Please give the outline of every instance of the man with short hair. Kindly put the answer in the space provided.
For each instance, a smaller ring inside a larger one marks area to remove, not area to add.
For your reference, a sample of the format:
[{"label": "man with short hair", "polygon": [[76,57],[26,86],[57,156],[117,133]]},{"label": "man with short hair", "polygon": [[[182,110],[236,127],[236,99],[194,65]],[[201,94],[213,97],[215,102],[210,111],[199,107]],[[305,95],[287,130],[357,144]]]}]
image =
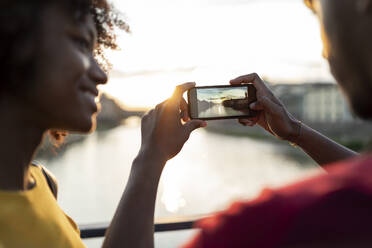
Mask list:
[{"label": "man with short hair", "polygon": [[[220,248],[249,247],[265,248],[276,247],[372,247],[372,155],[359,155],[335,143],[293,118],[281,103],[271,92],[256,73],[231,80],[231,84],[253,83],[258,91],[258,101],[250,107],[262,111],[259,117],[239,120],[241,124],[251,126],[257,124],[276,136],[295,143],[320,164],[331,164],[324,167],[329,172],[276,190],[265,190],[255,201],[235,203],[227,210],[197,223],[201,230],[184,248]],[[321,24],[324,47],[324,57],[328,60],[332,73],[341,87],[352,108],[357,115],[365,119],[372,119],[372,0],[305,0],[306,5],[310,7],[318,17]]]}]

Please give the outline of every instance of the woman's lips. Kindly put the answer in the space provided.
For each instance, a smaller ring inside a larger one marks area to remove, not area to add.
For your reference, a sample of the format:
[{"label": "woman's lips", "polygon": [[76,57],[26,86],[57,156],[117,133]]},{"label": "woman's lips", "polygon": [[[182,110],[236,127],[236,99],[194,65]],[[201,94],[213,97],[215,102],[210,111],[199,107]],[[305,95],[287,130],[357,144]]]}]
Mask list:
[{"label": "woman's lips", "polygon": [[96,112],[98,111],[98,107],[97,104],[96,99],[98,96],[98,90],[97,92],[87,91],[83,91],[83,95],[86,100],[89,104],[93,111]]}]

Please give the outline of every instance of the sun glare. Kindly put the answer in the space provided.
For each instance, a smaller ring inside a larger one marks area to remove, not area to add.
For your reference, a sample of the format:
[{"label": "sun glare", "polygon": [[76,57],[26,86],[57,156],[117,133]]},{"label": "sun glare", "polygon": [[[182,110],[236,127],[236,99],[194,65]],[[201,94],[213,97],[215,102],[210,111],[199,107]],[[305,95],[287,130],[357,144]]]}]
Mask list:
[{"label": "sun glare", "polygon": [[132,33],[119,35],[119,44],[122,50],[118,52],[110,52],[108,56],[113,64],[113,71],[108,85],[102,88],[107,92],[117,98],[128,107],[151,107],[169,97],[178,83],[194,81],[199,85],[216,85],[227,84],[230,79],[246,73],[256,72],[270,81],[283,82],[331,81],[332,78],[328,72],[328,68],[321,56],[322,45],[317,20],[301,1],[293,0],[237,1],[171,1],[165,0],[151,4],[145,0],[132,1],[128,0],[120,1],[114,1],[120,10],[126,14]]}]

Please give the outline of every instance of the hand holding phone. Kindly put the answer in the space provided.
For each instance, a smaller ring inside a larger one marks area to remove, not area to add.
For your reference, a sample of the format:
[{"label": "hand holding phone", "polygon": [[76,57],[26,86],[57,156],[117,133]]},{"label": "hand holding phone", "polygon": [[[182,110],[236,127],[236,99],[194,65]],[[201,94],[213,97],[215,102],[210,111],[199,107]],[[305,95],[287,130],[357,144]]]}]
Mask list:
[{"label": "hand holding phone", "polygon": [[255,73],[244,75],[230,81],[230,84],[237,86],[249,84],[253,84],[256,89],[257,100],[251,105],[251,108],[257,111],[257,116],[253,117],[247,117],[239,118],[239,122],[243,125],[248,126],[253,126],[257,124],[273,135],[282,139],[289,140],[293,137],[297,137],[301,128],[301,123],[292,116],[278,98],[273,93],[261,78]]},{"label": "hand holding phone", "polygon": [[[185,91],[195,86],[195,83],[186,83],[176,87],[172,97],[160,103],[153,109],[143,116],[141,126],[142,141],[141,143],[140,154],[147,158],[158,159],[164,162],[172,158],[178,154],[182,148],[184,144],[188,139],[190,135],[195,129],[206,126],[206,122],[199,120],[193,120],[183,123],[181,122],[180,113],[186,106],[183,102],[184,100],[182,96]],[[162,162],[161,166],[165,166]]]},{"label": "hand holding phone", "polygon": [[244,85],[233,85],[213,86],[195,87],[188,90],[188,101],[189,115],[191,119],[209,120],[226,119],[235,119],[253,117],[257,115],[256,111],[250,109],[249,105],[256,101],[256,88],[251,84],[246,84]]}]

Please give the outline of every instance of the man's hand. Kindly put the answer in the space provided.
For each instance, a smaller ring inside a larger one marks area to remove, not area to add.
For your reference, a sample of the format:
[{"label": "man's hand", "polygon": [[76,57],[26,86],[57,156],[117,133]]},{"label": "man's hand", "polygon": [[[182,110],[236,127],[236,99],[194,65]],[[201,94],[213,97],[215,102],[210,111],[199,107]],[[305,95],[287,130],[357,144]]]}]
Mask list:
[{"label": "man's hand", "polygon": [[299,125],[301,125],[286,109],[282,103],[276,98],[272,92],[265,84],[261,78],[255,73],[252,74],[244,75],[230,81],[230,84],[235,85],[239,85],[243,84],[252,83],[255,87],[257,91],[257,101],[251,104],[250,108],[257,111],[260,111],[258,115],[255,117],[240,119],[239,118],[239,122],[243,125],[248,126],[253,126],[257,124],[273,135],[279,138],[284,139],[289,139],[298,136],[299,132]]}]

